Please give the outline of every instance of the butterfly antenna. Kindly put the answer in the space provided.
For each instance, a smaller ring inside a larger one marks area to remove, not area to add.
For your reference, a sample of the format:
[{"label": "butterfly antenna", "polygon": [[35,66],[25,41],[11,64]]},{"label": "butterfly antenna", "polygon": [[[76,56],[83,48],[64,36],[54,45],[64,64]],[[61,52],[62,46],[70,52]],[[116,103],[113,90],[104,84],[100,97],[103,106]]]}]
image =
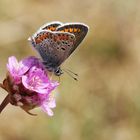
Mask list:
[{"label": "butterfly antenna", "polygon": [[63,69],[64,73],[65,72],[72,78],[76,81],[78,81],[78,79],[74,76],[78,76],[79,75],[67,69]]},{"label": "butterfly antenna", "polygon": [[65,69],[70,72],[68,73],[71,73],[75,75],[76,76],[78,76],[78,74],[73,72],[74,71],[72,71],[68,69]]}]

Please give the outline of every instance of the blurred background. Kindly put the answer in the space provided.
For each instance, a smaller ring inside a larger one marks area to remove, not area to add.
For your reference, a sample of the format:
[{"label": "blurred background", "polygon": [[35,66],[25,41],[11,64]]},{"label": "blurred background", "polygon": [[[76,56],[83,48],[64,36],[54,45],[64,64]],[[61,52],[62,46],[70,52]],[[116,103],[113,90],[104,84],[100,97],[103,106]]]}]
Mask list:
[{"label": "blurred background", "polygon": [[[71,1],[62,0],[0,0],[0,82],[5,78],[7,60],[9,56],[15,55],[19,60],[30,55],[38,55],[31,47],[27,40],[40,26],[47,22],[55,21],[68,22],[81,22],[87,24],[90,28],[89,32],[85,39],[80,46],[65,62],[62,67],[71,69],[73,71],[79,74],[78,83],[66,74],[61,76],[61,83],[57,91],[57,106],[54,110],[54,117],[48,117],[40,108],[32,110],[33,113],[38,113],[37,117],[30,116],[19,108],[11,105],[8,105],[0,115],[0,140],[73,140],[140,140],[140,54],[140,0],[88,0],[84,1],[78,0],[69,0]],[[7,94],[1,88],[0,93],[0,103]]]}]

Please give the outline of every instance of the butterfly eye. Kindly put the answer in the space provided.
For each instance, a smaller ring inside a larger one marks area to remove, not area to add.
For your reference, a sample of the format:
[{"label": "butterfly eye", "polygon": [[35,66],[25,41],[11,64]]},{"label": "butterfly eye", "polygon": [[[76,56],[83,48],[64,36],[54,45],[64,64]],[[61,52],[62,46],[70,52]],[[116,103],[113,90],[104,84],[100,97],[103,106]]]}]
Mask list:
[{"label": "butterfly eye", "polygon": [[62,71],[60,68],[58,68],[53,72],[58,76],[59,76],[64,73]]},{"label": "butterfly eye", "polygon": [[54,72],[58,74],[59,73],[59,69]]}]

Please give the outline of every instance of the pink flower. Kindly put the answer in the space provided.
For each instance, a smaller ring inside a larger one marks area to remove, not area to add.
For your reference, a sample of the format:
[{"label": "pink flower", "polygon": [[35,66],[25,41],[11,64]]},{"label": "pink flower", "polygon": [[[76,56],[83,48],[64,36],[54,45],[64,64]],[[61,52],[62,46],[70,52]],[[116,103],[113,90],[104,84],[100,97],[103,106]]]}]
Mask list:
[{"label": "pink flower", "polygon": [[12,57],[9,57],[7,67],[8,70],[13,79],[14,82],[17,83],[17,84],[21,82],[20,79],[21,81],[21,76],[29,70],[29,67],[23,64],[23,61],[18,62],[16,58],[14,56],[10,56]]},{"label": "pink flower", "polygon": [[53,116],[53,111],[51,109],[56,107],[55,99],[54,95],[50,95],[45,102],[43,100],[41,107],[45,113],[46,112],[49,116]]},{"label": "pink flower", "polygon": [[27,113],[32,114],[28,111],[36,107],[42,106],[40,107],[50,116],[54,115],[51,109],[55,107],[55,99],[51,92],[59,85],[58,82],[50,80],[46,70],[44,67],[44,66],[38,58],[32,56],[24,59],[19,62],[17,60],[14,56],[10,57],[9,57],[8,64],[7,63],[8,74],[6,78],[3,83],[0,86],[6,90],[9,94],[8,95],[8,99],[6,96],[6,98],[3,102],[0,107],[0,112],[3,110],[5,101],[6,100],[8,104],[9,102],[13,105],[19,106],[23,109],[24,109]]},{"label": "pink flower", "polygon": [[32,67],[26,75],[22,76],[22,82],[24,86],[24,87],[28,89],[36,92],[42,94],[47,94],[51,92],[57,85],[58,87],[58,83],[56,82],[54,82],[50,80],[49,79],[48,77],[44,71],[44,70],[41,69],[36,67]]}]

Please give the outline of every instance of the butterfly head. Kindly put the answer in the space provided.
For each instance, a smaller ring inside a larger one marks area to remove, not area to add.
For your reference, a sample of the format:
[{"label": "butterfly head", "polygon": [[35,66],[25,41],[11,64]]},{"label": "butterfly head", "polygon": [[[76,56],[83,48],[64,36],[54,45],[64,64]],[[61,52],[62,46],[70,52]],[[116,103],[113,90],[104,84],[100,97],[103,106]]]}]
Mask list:
[{"label": "butterfly head", "polygon": [[63,72],[60,67],[56,67],[58,68],[54,69],[54,74],[57,76],[61,76],[59,75],[63,74]]}]

